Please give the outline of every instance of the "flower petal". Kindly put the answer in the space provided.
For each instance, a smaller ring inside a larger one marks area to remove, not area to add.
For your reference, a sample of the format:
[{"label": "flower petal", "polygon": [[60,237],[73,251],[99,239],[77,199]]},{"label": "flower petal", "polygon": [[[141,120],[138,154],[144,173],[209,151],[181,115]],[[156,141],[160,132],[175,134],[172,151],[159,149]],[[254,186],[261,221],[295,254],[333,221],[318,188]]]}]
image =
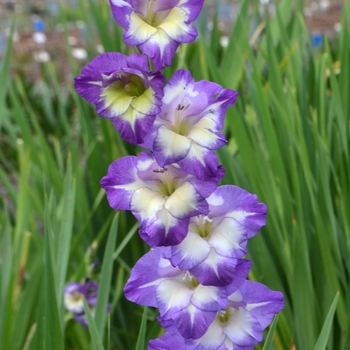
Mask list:
[{"label": "flower petal", "polygon": [[131,209],[133,213],[137,214],[141,221],[148,220],[152,221],[156,220],[157,212],[161,210],[165,204],[165,200],[160,193],[146,187],[143,187],[136,190],[133,194],[131,200]]},{"label": "flower petal", "polygon": [[202,117],[196,124],[194,124],[187,135],[187,137],[193,140],[199,146],[214,150],[219,148],[226,144],[227,142],[223,134],[218,132],[213,132],[217,129],[216,125],[212,119],[206,117]]},{"label": "flower petal", "polygon": [[236,220],[230,217],[226,217],[221,220],[214,220],[214,224],[209,236],[208,237],[208,244],[215,248],[217,253],[222,256],[234,258],[239,258],[247,254],[246,248],[247,237],[245,227]]},{"label": "flower petal", "polygon": [[166,200],[165,207],[173,216],[179,219],[186,219],[193,216],[201,214],[208,214],[208,207],[207,203],[203,197],[197,192],[195,188],[192,184],[188,182],[184,182],[181,186],[177,188],[173,194]]},{"label": "flower petal", "polygon": [[158,72],[149,72],[147,57],[142,54],[134,54],[129,57],[121,54],[113,53],[106,53],[101,55],[84,67],[80,76],[75,79],[75,86],[78,92],[87,100],[95,104],[97,113],[102,117],[111,119],[114,125],[126,141],[134,144],[138,144],[142,143],[147,133],[149,133],[155,119],[156,114],[160,113],[161,101],[163,94],[163,85],[165,78]]},{"label": "flower petal", "polygon": [[153,148],[154,153],[158,163],[163,167],[166,165],[177,162],[180,159],[184,158],[188,153],[191,147],[191,140],[184,136],[176,133],[164,126],[161,126],[158,130],[154,141]]},{"label": "flower petal", "polygon": [[147,306],[157,307],[156,292],[157,287],[163,280],[163,278],[159,276],[154,266],[158,266],[160,260],[164,252],[164,248],[159,248],[150,251],[138,260],[131,272],[131,274],[124,288],[124,292],[127,299],[136,303]]},{"label": "flower petal", "polygon": [[113,162],[109,167],[108,172],[106,176],[102,178],[101,182],[101,186],[105,189],[107,196],[108,201],[111,207],[116,210],[130,210],[130,205],[131,199],[133,192],[140,187],[140,183],[137,178],[136,167],[137,162],[137,158],[132,156],[127,156]]},{"label": "flower petal", "polygon": [[204,335],[210,325],[216,316],[216,312],[204,312],[195,307],[195,306],[191,304],[185,309],[180,311],[173,316],[174,324],[177,328],[180,334],[186,339],[190,338],[195,339],[199,338]]},{"label": "flower petal", "polygon": [[218,157],[213,151],[206,148],[200,146],[193,142],[187,156],[179,161],[178,162],[182,169],[202,180],[208,180],[216,176],[218,168]]},{"label": "flower petal", "polygon": [[204,286],[200,284],[195,288],[193,295],[191,299],[191,303],[197,308],[205,312],[208,311],[219,311],[226,308],[227,304],[227,293],[225,287],[208,286]]},{"label": "flower petal", "polygon": [[265,204],[257,202],[257,196],[252,194],[236,186],[229,185],[218,187],[216,191],[207,199],[210,206],[211,217],[218,217],[220,216],[233,218],[245,227],[247,238],[250,238],[256,234],[266,222],[266,213],[267,209]]},{"label": "flower petal", "polygon": [[153,222],[149,221],[145,221],[141,223],[140,231],[139,232],[140,236],[146,243],[152,247],[159,246],[172,246],[178,244],[185,238],[188,228],[189,223],[189,219],[179,220],[175,218],[164,208],[157,213],[157,218]]},{"label": "flower petal", "polygon": [[211,324],[207,331],[201,338],[194,340],[189,340],[188,343],[193,346],[195,350],[210,350],[219,349],[220,347],[224,342],[226,337],[222,330],[221,324],[216,320],[214,320]]},{"label": "flower petal", "polygon": [[159,285],[156,292],[157,306],[159,309],[161,317],[170,318],[177,312],[184,309],[189,305],[193,291],[191,287],[182,280],[168,279],[164,279]]},{"label": "flower petal", "polygon": [[210,251],[210,245],[195,232],[191,231],[191,225],[185,239],[178,245],[171,247],[172,254],[171,259],[172,264],[183,270],[188,270],[196,266],[205,260],[208,255]]},{"label": "flower petal", "polygon": [[188,21],[188,16],[185,10],[178,7],[173,7],[175,8],[171,9],[167,16],[162,23],[160,23],[158,27],[162,29],[166,32],[169,37],[178,42],[182,42],[186,43],[195,40],[198,34],[196,29],[192,26],[185,23]]}]

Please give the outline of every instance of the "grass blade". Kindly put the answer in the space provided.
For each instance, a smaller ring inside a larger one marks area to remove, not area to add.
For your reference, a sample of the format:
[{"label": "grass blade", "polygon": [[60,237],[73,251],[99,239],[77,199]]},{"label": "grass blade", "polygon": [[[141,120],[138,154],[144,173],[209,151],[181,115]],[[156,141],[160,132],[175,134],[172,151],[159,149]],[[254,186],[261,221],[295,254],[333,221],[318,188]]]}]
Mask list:
[{"label": "grass blade", "polygon": [[334,315],[336,309],[339,296],[339,292],[338,292],[335,297],[328,312],[327,316],[324,323],[320,334],[316,344],[314,348],[314,350],[322,350],[326,349],[327,344],[331,329]]},{"label": "grass blade", "polygon": [[[71,158],[69,157],[64,190],[62,201],[63,206],[62,219],[62,223],[58,239],[57,267],[58,276],[57,277],[57,296],[61,295],[63,290],[65,281],[68,263],[70,248],[72,234],[74,213],[75,199],[75,181],[72,177],[72,171]],[[63,298],[58,298],[58,303],[60,307]]]},{"label": "grass blade", "polygon": [[147,316],[148,308],[146,307],[145,306],[143,316],[142,318],[140,330],[136,346],[136,349],[140,350],[144,350],[145,348],[145,344],[146,326]]},{"label": "grass blade", "polygon": [[88,326],[91,338],[91,349],[94,350],[104,350],[103,344],[94,319],[93,318],[89,307],[85,299],[83,300],[84,304],[84,308],[86,317],[88,322]]},{"label": "grass blade", "polygon": [[279,315],[275,316],[273,321],[270,327],[268,334],[267,334],[265,342],[262,350],[273,350],[273,339],[274,335],[278,320],[278,316]]},{"label": "grass blade", "polygon": [[110,230],[105,252],[103,262],[101,274],[101,278],[99,286],[98,296],[95,313],[95,320],[97,327],[97,329],[102,339],[104,331],[107,316],[106,309],[107,311],[108,300],[111,284],[112,273],[113,267],[113,253],[117,238],[119,217],[119,213],[118,211],[113,220]]}]

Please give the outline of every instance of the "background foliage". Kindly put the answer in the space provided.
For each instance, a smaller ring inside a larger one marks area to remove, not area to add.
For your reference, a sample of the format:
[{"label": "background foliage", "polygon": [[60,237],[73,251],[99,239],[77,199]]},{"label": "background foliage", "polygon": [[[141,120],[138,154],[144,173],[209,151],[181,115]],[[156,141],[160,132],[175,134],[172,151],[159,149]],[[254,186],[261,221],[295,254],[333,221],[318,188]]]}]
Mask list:
[{"label": "background foliage", "polygon": [[[226,171],[223,182],[238,185],[258,195],[268,206],[268,225],[250,242],[249,249],[253,267],[249,277],[285,294],[286,306],[266,339],[257,349],[345,349],[350,348],[350,141],[349,137],[350,75],[349,4],[345,2],[340,35],[333,42],[326,39],[323,48],[314,49],[302,15],[303,1],[284,0],[277,5],[275,18],[268,20],[258,12],[258,1],[243,0],[226,49],[219,45],[221,34],[215,17],[212,30],[208,31],[206,14],[197,22],[201,36],[195,43],[181,46],[173,66],[165,70],[168,79],[177,68],[190,69],[196,79],[208,79],[240,92],[238,102],[227,114],[225,129],[229,144],[218,152]],[[142,308],[125,300],[122,290],[132,266],[148,249],[138,236],[135,219],[128,213],[111,210],[98,183],[112,161],[128,154],[135,154],[140,150],[124,143],[109,122],[96,116],[94,109],[75,92],[72,82],[82,67],[69,55],[69,84],[61,84],[60,70],[50,61],[41,65],[41,78],[33,84],[11,70],[11,43],[9,41],[0,76],[0,180],[1,184],[0,217],[0,349],[146,349],[148,340],[159,336],[161,331],[156,320],[156,310]],[[98,37],[106,51],[133,52],[124,46],[120,30],[112,19],[108,3],[80,0],[78,12],[73,14],[62,7],[59,20],[65,24],[71,17],[85,21],[90,38]],[[86,276],[98,280],[101,286],[95,318],[89,318],[89,328],[85,329],[73,321],[63,306],[63,288],[68,281],[80,281]],[[87,47],[90,60],[97,55],[93,48]],[[105,315],[107,301],[111,303],[111,314]]]}]

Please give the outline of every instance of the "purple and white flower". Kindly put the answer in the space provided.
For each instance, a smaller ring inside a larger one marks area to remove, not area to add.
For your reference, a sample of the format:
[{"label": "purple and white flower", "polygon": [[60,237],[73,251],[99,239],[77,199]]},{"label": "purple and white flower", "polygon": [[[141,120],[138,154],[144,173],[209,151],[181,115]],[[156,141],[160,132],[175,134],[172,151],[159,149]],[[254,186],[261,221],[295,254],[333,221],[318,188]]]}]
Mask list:
[{"label": "purple and white flower", "polygon": [[204,181],[216,175],[218,163],[218,158],[214,151],[226,144],[226,140],[221,131],[223,127],[225,115],[228,107],[234,104],[238,93],[232,90],[222,88],[220,85],[207,81],[195,82],[188,70],[178,70],[172,77],[164,89],[163,103],[161,113],[157,115],[152,129],[145,139],[143,146],[153,151],[154,156],[161,167],[174,163],[178,163],[182,169]]},{"label": "purple and white flower", "polygon": [[204,335],[208,328],[215,318],[218,311],[225,310],[228,305],[228,295],[239,288],[246,278],[250,268],[250,260],[240,260],[237,266],[235,275],[229,285],[224,287],[201,285],[197,279],[188,271],[182,271],[172,266],[169,260],[165,258],[170,247],[156,247],[140,259],[133,268],[131,275],[124,289],[124,292],[127,299],[136,303],[147,306],[158,307],[162,321],[172,320],[183,337],[197,339]]},{"label": "purple and white flower", "polygon": [[178,245],[171,247],[171,255],[169,257],[173,265],[183,270],[189,270],[199,280],[201,284],[218,286],[229,284],[235,271],[234,267],[237,263],[239,258],[247,254],[246,248],[247,240],[256,234],[266,222],[266,214],[267,208],[265,204],[259,203],[256,196],[236,186],[227,185],[218,187],[207,199],[209,206],[209,212],[206,216],[202,215],[191,218],[188,233],[183,241]]},{"label": "purple and white flower", "polygon": [[85,296],[85,286],[79,283],[73,282],[69,282],[71,283],[68,283],[64,290],[64,304],[66,309],[71,312],[75,313],[79,313],[84,312],[84,307],[83,300]]},{"label": "purple and white flower", "polygon": [[160,73],[149,73],[147,56],[140,54],[134,54],[129,57],[119,53],[108,52],[97,57],[93,60],[82,70],[81,75],[75,78],[75,85],[76,89],[81,96],[96,106],[96,111],[101,117],[111,119],[115,127],[120,133],[122,138],[133,144],[137,144],[142,143],[145,136],[150,130],[153,124],[155,117],[160,111],[163,94],[163,86],[165,79]]},{"label": "purple and white flower", "polygon": [[163,350],[172,349],[167,345],[168,343],[178,350],[211,350],[215,349],[220,350],[254,350],[254,345],[262,341],[263,337],[263,331],[271,322],[275,314],[279,313],[284,307],[283,294],[279,292],[270,290],[262,284],[255,282],[245,281],[242,286],[228,297],[228,302],[227,306],[224,310],[217,312],[216,316],[206,332],[203,336],[197,339],[185,339],[178,330],[174,322],[164,322],[160,319],[162,326],[166,328],[167,332],[161,337],[149,342],[149,350],[161,349]]},{"label": "purple and white flower", "polygon": [[140,223],[140,235],[150,246],[171,245],[180,243],[186,237],[190,218],[197,215],[208,215],[208,205],[205,199],[215,190],[224,173],[222,167],[217,167],[216,176],[209,181],[202,181],[182,170],[175,164],[160,168],[153,156],[143,151],[139,157],[131,156],[124,157],[112,163],[109,168],[108,173],[101,181],[101,185],[105,189],[110,206],[117,210],[131,210]]},{"label": "purple and white flower", "polygon": [[187,43],[195,40],[198,34],[196,29],[191,25],[198,16],[205,0],[121,0],[110,0],[111,7],[114,17],[117,22],[124,30],[123,36],[126,44],[136,46],[151,58],[157,70],[161,70],[165,66],[171,65],[172,60],[180,43]]},{"label": "purple and white flower", "polygon": [[[83,299],[85,299],[87,303],[92,315],[94,316],[96,303],[97,303],[97,296],[99,287],[98,283],[87,278],[83,284],[72,282],[68,283],[64,290],[64,304],[67,310],[74,314],[74,321],[81,323],[85,328],[88,325],[85,313]],[[108,303],[107,309],[107,313],[111,312],[110,311],[110,306]]]}]

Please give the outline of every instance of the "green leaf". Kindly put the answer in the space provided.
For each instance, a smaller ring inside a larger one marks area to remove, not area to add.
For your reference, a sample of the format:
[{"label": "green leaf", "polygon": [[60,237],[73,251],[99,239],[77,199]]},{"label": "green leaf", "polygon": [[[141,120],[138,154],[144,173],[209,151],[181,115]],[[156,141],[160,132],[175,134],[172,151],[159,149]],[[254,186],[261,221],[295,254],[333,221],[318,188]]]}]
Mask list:
[{"label": "green leaf", "polygon": [[107,243],[103,261],[101,275],[101,279],[99,285],[98,296],[95,313],[95,320],[99,334],[103,338],[105,326],[107,315],[107,309],[108,301],[111,285],[113,266],[114,261],[113,256],[114,249],[116,242],[118,230],[119,212],[117,212],[112,222]]},{"label": "green leaf", "polygon": [[[67,171],[65,179],[64,191],[62,201],[63,210],[62,213],[62,223],[60,229],[58,240],[57,262],[57,295],[60,295],[63,291],[66,275],[69,257],[71,240],[72,234],[74,213],[75,201],[75,190],[76,192],[75,180],[72,176],[72,169],[71,158],[69,155],[68,162]],[[59,297],[58,299],[59,307],[62,302],[62,298]]]},{"label": "green leaf", "polygon": [[339,296],[339,291],[335,296],[327,315],[320,334],[316,344],[314,348],[314,350],[322,350],[326,349],[327,344],[331,329],[332,329],[333,321],[334,314],[336,309]]},{"label": "green leaf", "polygon": [[141,325],[137,342],[135,349],[142,350],[146,349],[145,348],[145,340],[146,330],[147,316],[148,308],[146,307],[144,307],[144,311],[141,323]]},{"label": "green leaf", "polygon": [[268,333],[262,350],[273,350],[273,339],[274,335],[278,320],[278,315],[276,315],[271,325]]},{"label": "green leaf", "polygon": [[53,265],[53,234],[51,222],[49,216],[49,212],[51,212],[53,205],[53,201],[49,200],[47,207],[47,211],[45,227],[45,240],[44,261],[45,265],[43,286],[44,284],[44,293],[43,316],[40,322],[43,322],[44,336],[44,343],[45,349],[60,350],[64,350],[63,334],[58,305],[56,291],[56,283]]},{"label": "green leaf", "polygon": [[92,316],[90,309],[85,299],[83,301],[84,305],[84,309],[88,324],[88,328],[90,333],[91,339],[91,349],[94,350],[104,350],[103,344],[94,319]]}]

